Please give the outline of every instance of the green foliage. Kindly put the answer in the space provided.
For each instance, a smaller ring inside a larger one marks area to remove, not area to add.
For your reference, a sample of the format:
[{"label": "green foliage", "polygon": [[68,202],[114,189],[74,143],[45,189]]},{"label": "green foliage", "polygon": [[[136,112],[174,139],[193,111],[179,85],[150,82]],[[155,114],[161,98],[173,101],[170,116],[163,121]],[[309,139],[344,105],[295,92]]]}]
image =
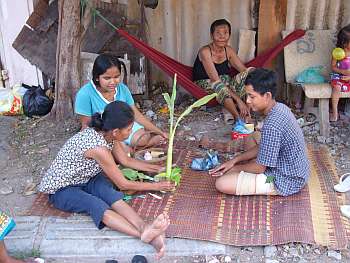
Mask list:
[{"label": "green foliage", "polygon": [[31,249],[33,250],[25,251],[15,251],[12,253],[10,254],[15,258],[20,260],[24,260],[28,258],[40,258],[41,254],[41,252],[40,251],[36,249]]},{"label": "green foliage", "polygon": [[184,111],[177,120],[174,126],[174,107],[176,96],[176,91],[177,75],[175,74],[173,83],[173,87],[171,96],[167,93],[163,93],[163,96],[168,106],[169,112],[170,125],[169,134],[169,142],[167,154],[166,177],[173,181],[178,185],[180,181],[181,177],[181,169],[177,167],[172,169],[172,164],[173,144],[174,138],[176,131],[176,129],[182,119],[189,114],[190,114],[193,109],[204,105],[217,96],[216,93],[206,96],[200,99],[195,102]]},{"label": "green foliage", "polygon": [[274,176],[270,176],[272,175],[268,176],[267,176],[265,184],[266,183],[273,183],[274,181]]},{"label": "green foliage", "polygon": [[179,167],[174,167],[171,172],[170,179],[171,181],[175,182],[175,184],[176,186],[180,185],[181,175],[182,169]]},{"label": "green foliage", "polygon": [[137,171],[130,168],[125,168],[121,170],[125,178],[126,178],[131,181],[144,180],[149,180],[153,181],[154,179],[151,177],[142,173]]}]

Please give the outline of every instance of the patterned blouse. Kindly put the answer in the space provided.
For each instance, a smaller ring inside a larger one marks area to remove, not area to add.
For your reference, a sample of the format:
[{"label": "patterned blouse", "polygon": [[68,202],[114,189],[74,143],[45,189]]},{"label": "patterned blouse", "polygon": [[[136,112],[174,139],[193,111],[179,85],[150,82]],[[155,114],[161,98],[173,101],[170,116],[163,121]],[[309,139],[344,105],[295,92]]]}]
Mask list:
[{"label": "patterned blouse", "polygon": [[90,128],[86,128],[69,139],[60,150],[57,156],[45,174],[38,188],[40,192],[51,194],[53,194],[60,189],[67,186],[87,183],[92,178],[103,170],[95,160],[84,157],[84,153],[88,150],[98,147],[107,147],[110,151],[113,147],[113,143],[109,143],[104,139],[103,135]]}]

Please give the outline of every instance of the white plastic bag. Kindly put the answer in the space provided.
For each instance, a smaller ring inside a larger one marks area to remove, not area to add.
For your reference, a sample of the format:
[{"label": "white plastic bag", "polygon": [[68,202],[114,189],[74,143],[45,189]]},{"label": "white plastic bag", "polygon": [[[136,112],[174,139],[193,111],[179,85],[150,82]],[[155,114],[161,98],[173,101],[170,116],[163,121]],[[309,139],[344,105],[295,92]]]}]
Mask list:
[{"label": "white plastic bag", "polygon": [[0,89],[0,115],[18,115],[23,113],[22,102],[23,95],[26,90],[26,89],[19,85],[15,85],[14,87],[10,88],[8,88]]}]

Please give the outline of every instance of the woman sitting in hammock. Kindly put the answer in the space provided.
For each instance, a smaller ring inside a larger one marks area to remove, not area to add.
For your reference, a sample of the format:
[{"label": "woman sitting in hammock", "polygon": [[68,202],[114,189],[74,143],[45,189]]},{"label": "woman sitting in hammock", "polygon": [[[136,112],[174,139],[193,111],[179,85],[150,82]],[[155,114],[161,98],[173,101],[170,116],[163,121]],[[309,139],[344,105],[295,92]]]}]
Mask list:
[{"label": "woman sitting in hammock", "polygon": [[[162,142],[163,140],[168,138],[168,134],[164,132],[157,127],[142,114],[136,107],[132,96],[127,86],[120,81],[121,71],[121,63],[117,57],[112,55],[102,54],[97,57],[94,63],[92,73],[93,79],[79,90],[76,97],[75,106],[75,113],[79,115],[82,127],[82,130],[86,128],[91,120],[91,116],[96,112],[102,112],[107,104],[114,101],[122,101],[127,103],[133,109],[135,116],[135,121],[130,136],[125,140],[125,144],[133,147],[137,144],[136,146],[145,147],[151,147]],[[158,135],[152,136],[146,132],[146,129]]]},{"label": "woman sitting in hammock", "polygon": [[[244,87],[244,81],[249,71],[241,61],[232,47],[228,45],[228,43],[231,33],[231,25],[227,20],[223,19],[213,21],[210,30],[212,41],[211,43],[201,48],[194,63],[193,70],[193,79],[195,83],[203,88],[209,93],[217,92],[218,94],[217,100],[221,104],[230,112],[235,120],[239,118],[244,119],[250,115],[247,105],[243,102],[242,98],[245,94]],[[229,74],[232,66],[240,72],[233,79]],[[224,115],[226,121],[230,118]]]}]

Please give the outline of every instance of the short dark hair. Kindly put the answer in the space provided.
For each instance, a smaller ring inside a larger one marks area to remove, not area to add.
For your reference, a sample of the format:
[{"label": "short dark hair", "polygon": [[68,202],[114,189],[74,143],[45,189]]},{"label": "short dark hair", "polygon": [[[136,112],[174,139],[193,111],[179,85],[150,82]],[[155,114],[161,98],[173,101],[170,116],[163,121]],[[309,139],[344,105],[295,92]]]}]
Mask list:
[{"label": "short dark hair", "polygon": [[336,46],[342,48],[344,48],[349,44],[350,40],[350,24],[348,24],[348,25],[342,28],[338,33],[337,38],[337,42]]},{"label": "short dark hair", "polygon": [[227,25],[229,30],[229,34],[231,35],[231,26],[229,22],[225,19],[220,19],[216,20],[211,24],[210,29],[211,34],[213,34],[216,28],[217,27],[223,25]]},{"label": "short dark hair", "polygon": [[105,108],[103,113],[94,113],[88,126],[91,127],[98,131],[108,131],[113,130],[118,128],[121,129],[128,127],[134,120],[134,113],[131,107],[127,103],[120,101],[115,101],[108,104]]},{"label": "short dark hair", "polygon": [[248,74],[245,81],[245,85],[251,85],[255,91],[262,95],[263,95],[268,92],[272,93],[272,98],[274,99],[276,95],[277,89],[277,76],[276,72],[273,71],[268,69],[262,68],[256,68],[248,73]]},{"label": "short dark hair", "polygon": [[93,66],[92,75],[92,79],[95,85],[97,86],[99,85],[99,81],[98,80],[99,76],[105,73],[109,68],[113,67],[117,67],[121,74],[121,68],[122,64],[125,70],[125,66],[123,62],[119,60],[117,56],[109,54],[100,54],[95,60]]}]

